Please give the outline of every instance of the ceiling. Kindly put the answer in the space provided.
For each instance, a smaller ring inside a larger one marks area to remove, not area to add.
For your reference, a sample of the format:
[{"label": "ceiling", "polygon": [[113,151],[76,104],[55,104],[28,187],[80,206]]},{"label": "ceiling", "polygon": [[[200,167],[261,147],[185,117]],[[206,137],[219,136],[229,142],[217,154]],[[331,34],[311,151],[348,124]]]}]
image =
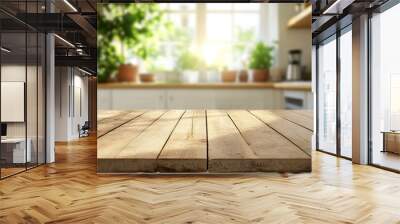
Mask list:
[{"label": "ceiling", "polygon": [[[96,69],[97,65],[96,36],[97,21],[96,0],[0,0],[0,24],[2,32],[2,46],[6,46],[13,51],[7,54],[9,60],[17,61],[27,55],[29,60],[36,54],[37,48],[36,40],[31,40],[38,33],[50,32],[56,34],[55,43],[56,65],[69,65],[78,66],[96,73]],[[27,39],[20,33],[24,33],[28,30]],[[35,35],[30,35],[31,30]]]}]

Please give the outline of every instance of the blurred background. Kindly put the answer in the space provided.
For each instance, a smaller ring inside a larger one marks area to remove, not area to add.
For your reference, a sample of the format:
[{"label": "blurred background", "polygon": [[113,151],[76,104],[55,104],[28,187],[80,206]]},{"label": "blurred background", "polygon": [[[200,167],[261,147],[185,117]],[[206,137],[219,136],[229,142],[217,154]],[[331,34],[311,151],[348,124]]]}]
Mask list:
[{"label": "blurred background", "polygon": [[201,108],[214,109],[311,109],[313,102],[311,91],[311,6],[307,4],[227,3],[166,3],[162,4],[98,4],[98,109],[196,109]]}]

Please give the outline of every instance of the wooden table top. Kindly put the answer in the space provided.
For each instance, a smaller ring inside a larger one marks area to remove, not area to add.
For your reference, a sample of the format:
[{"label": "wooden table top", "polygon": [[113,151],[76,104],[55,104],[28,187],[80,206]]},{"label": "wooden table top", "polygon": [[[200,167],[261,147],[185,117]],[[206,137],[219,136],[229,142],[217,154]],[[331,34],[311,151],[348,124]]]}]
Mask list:
[{"label": "wooden table top", "polygon": [[148,111],[100,111],[98,121],[98,171],[107,173],[130,172],[227,172],[248,172],[255,171],[302,172],[311,170],[311,137],[313,129],[313,119],[311,111],[299,110],[162,110],[150,110]]}]

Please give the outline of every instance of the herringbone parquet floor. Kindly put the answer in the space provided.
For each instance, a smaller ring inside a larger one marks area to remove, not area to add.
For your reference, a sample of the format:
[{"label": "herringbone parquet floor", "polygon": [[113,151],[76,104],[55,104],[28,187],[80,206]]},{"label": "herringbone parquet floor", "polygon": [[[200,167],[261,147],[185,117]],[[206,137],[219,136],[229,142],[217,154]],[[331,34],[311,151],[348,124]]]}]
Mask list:
[{"label": "herringbone parquet floor", "polygon": [[0,181],[0,223],[154,223],[306,223],[400,223],[400,175],[367,166],[352,165],[351,162],[318,152],[313,152],[313,172],[302,174],[278,174],[274,173],[256,174],[197,176],[134,176],[125,175],[115,176],[101,176],[96,174],[96,142],[93,137],[77,142],[57,145],[57,163],[40,167],[10,178]]}]

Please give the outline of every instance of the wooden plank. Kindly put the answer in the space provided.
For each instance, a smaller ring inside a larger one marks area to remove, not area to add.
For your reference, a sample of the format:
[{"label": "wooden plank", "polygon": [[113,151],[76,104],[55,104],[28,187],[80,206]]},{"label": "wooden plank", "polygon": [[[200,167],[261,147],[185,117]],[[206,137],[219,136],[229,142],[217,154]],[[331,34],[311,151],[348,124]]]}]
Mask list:
[{"label": "wooden plank", "polygon": [[129,144],[124,147],[116,157],[119,159],[129,161],[129,167],[123,166],[119,169],[126,172],[155,172],[157,167],[157,158],[168,139],[184,112],[183,110],[171,110],[162,115],[161,117],[142,132],[133,140],[129,142]]},{"label": "wooden plank", "polygon": [[251,113],[253,114],[269,126],[284,136],[301,149],[309,155],[311,155],[311,140],[312,132],[305,128],[287,120],[282,118],[270,111],[262,110],[252,110]]},{"label": "wooden plank", "polygon": [[270,112],[272,112],[281,117],[285,119],[295,123],[308,129],[312,131],[314,127],[313,126],[313,119],[308,116],[303,115],[299,110],[274,110]]},{"label": "wooden plank", "polygon": [[106,118],[102,120],[98,123],[97,132],[98,139],[99,138],[103,136],[111,131],[116,128],[136,118],[144,113],[146,111],[134,111],[130,112],[124,112],[111,117]]},{"label": "wooden plank", "polygon": [[210,172],[232,172],[238,170],[234,165],[225,163],[232,163],[229,161],[237,162],[244,159],[254,159],[257,157],[242,137],[240,133],[237,129],[232,121],[229,117],[226,112],[222,111],[214,110],[208,110],[207,113],[208,139],[208,168]]},{"label": "wooden plank", "polygon": [[[98,172],[102,173],[143,172],[205,172],[207,168],[211,172],[253,172],[257,171],[298,172],[310,170],[311,131],[277,115],[278,111],[245,111],[241,110],[227,111],[210,110],[206,112],[201,110],[189,111],[171,110],[173,111],[149,111],[111,131],[102,137],[98,139]],[[303,115],[297,113],[298,119]],[[284,116],[289,116],[287,112]],[[304,119],[308,119],[305,115]]]},{"label": "wooden plank", "polygon": [[296,172],[311,171],[311,157],[287,139],[255,117],[247,111],[239,110],[229,111],[228,114],[233,121],[243,137],[250,147],[256,156],[258,167],[254,167],[255,171],[267,171],[290,172]]},{"label": "wooden plank", "polygon": [[[265,172],[303,172],[311,170],[311,157],[305,153],[288,140],[248,112],[241,110],[227,111],[227,113],[232,123],[240,134],[236,138],[242,138],[246,145],[245,148],[251,151],[250,158],[241,154],[232,155],[226,154],[222,154],[220,158],[216,158],[211,152],[211,150],[217,150],[224,153],[230,151],[231,147],[226,145],[215,149],[209,142],[210,156],[209,166],[210,172],[254,172],[258,171]],[[212,122],[209,122],[209,134],[211,131]],[[225,138],[217,138],[217,141]],[[229,123],[227,120],[225,123]]]},{"label": "wooden plank", "polygon": [[97,138],[97,148],[98,168],[98,172],[119,172],[119,170],[123,170],[126,168],[121,168],[123,164],[113,159],[118,159],[118,154],[132,141],[146,129],[163,115],[167,111],[157,110],[154,111],[150,111],[145,113],[136,119],[131,121],[112,131],[106,135],[101,138]]},{"label": "wooden plank", "polygon": [[157,170],[163,172],[201,172],[207,170],[207,146],[206,125],[205,110],[195,110],[193,111],[186,111],[180,120],[157,160]]},{"label": "wooden plank", "polygon": [[315,118],[314,117],[314,113],[313,115],[314,111],[312,110],[293,110],[300,114],[311,119]]},{"label": "wooden plank", "polygon": [[99,110],[97,116],[97,121],[100,122],[104,119],[111,117],[121,115],[119,114],[127,113],[127,111],[113,110]]},{"label": "wooden plank", "polygon": [[122,149],[126,146],[136,137],[163,115],[167,111],[159,110],[150,111],[145,113],[136,119],[129,122],[112,131],[106,135],[101,138],[97,139],[98,143],[97,148],[98,146],[98,158],[116,158],[118,154],[122,151]]}]

